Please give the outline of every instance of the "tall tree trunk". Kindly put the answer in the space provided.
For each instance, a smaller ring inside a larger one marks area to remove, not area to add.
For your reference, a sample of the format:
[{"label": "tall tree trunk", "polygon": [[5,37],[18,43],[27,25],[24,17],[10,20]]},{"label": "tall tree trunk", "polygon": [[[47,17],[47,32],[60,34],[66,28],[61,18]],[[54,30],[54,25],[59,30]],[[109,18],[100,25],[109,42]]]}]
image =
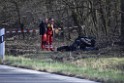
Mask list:
[{"label": "tall tree trunk", "polygon": [[100,7],[100,9],[99,9],[101,16],[102,23],[103,25],[102,30],[107,36],[107,29],[106,22],[105,15],[102,4],[102,0],[99,1]]},{"label": "tall tree trunk", "polygon": [[18,17],[18,23],[20,28],[22,32],[23,40],[25,38],[24,31],[24,26],[22,22],[21,24],[21,19],[20,10],[17,2],[15,1],[9,1],[15,5]]},{"label": "tall tree trunk", "polygon": [[121,41],[124,42],[124,0],[121,0],[121,13],[122,11],[121,16]]},{"label": "tall tree trunk", "polygon": [[82,32],[82,28],[78,20],[78,17],[76,13],[74,12],[76,11],[72,11],[72,17],[74,21],[74,23],[79,27],[77,28],[78,34],[79,36],[84,35]]}]

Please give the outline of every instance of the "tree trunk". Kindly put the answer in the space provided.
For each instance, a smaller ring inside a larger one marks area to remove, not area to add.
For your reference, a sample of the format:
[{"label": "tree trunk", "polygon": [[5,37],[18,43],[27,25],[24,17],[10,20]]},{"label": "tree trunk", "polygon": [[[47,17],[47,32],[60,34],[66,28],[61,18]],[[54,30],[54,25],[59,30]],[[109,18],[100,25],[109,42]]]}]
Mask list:
[{"label": "tree trunk", "polygon": [[122,11],[121,16],[121,41],[124,42],[124,0],[121,0],[121,13]]},{"label": "tree trunk", "polygon": [[74,23],[79,27],[77,28],[78,34],[79,36],[84,35],[82,32],[82,28],[78,20],[78,18],[77,14],[73,11],[72,12],[72,17],[74,21]]},{"label": "tree trunk", "polygon": [[25,38],[24,31],[24,26],[22,22],[21,24],[21,19],[20,10],[17,2],[13,1],[9,1],[15,5],[18,17],[18,24],[22,32],[23,40]]},{"label": "tree trunk", "polygon": [[101,15],[102,24],[103,24],[102,30],[107,36],[107,29],[106,22],[105,15],[102,4],[102,1],[100,0],[99,2],[100,6],[99,10]]}]

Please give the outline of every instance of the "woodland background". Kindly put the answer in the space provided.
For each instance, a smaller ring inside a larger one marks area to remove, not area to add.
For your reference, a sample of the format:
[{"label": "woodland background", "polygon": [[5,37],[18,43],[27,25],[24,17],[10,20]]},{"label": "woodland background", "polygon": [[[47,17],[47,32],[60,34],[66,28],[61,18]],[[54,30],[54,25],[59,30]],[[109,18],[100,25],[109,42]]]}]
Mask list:
[{"label": "woodland background", "polygon": [[[6,64],[14,66],[18,66],[23,67],[35,69],[37,70],[50,72],[72,76],[89,79],[102,82],[113,83],[123,83],[124,81],[124,26],[124,0],[0,0],[0,27],[4,27],[8,31],[28,29],[32,29],[39,30],[39,25],[43,19],[51,17],[54,18],[57,28],[61,27],[61,31],[55,34],[53,44],[55,48],[59,47],[63,45],[69,45],[73,43],[75,39],[79,36],[88,36],[96,38],[96,47],[100,50],[90,51],[84,51],[80,50],[72,52],[51,52],[43,51],[40,47],[41,37],[38,32],[34,33],[23,33],[5,34],[6,48]],[[60,36],[60,32],[64,32],[64,36]],[[24,25],[22,28],[22,24]]]},{"label": "woodland background", "polygon": [[116,37],[117,37],[123,40],[123,20],[124,16],[123,15],[124,5],[124,1],[122,0],[78,0],[0,0],[0,25],[1,27],[5,27],[7,29],[20,28],[20,24],[22,23],[24,24],[24,28],[28,29],[31,28],[38,28],[40,21],[46,18],[47,17],[51,17],[55,19],[55,20],[58,24],[63,23],[63,26],[66,27],[66,30],[68,34],[67,36],[69,40],[71,38],[70,35],[69,27],[77,26],[79,26],[75,28],[77,31],[78,35],[87,35],[85,36],[91,35],[96,37],[97,38],[109,37],[108,38],[107,40],[110,40]]}]

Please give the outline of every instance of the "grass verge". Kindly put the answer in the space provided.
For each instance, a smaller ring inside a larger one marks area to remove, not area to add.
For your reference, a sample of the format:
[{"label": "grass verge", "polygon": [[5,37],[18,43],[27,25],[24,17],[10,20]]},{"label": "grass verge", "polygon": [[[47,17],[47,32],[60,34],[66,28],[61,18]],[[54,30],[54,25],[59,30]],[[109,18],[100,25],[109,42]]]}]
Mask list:
[{"label": "grass verge", "polygon": [[73,76],[77,77],[90,79],[92,80],[104,82],[111,83],[124,83],[124,74],[123,70],[124,72],[123,66],[124,68],[124,58],[88,58],[82,59],[75,61],[71,62],[67,62],[61,63],[63,62],[54,61],[51,59],[29,58],[27,58],[23,56],[17,56],[19,57],[11,56],[6,56],[6,62],[8,62],[10,66],[11,65],[21,67],[29,68],[37,70],[50,72],[53,73],[53,72],[56,73],[66,75]]}]

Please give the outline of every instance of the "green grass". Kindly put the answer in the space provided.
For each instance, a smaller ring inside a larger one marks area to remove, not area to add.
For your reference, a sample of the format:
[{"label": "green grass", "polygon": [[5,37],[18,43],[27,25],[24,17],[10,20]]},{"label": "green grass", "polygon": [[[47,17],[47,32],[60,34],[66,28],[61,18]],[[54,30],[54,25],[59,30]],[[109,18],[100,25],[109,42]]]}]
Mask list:
[{"label": "green grass", "polygon": [[25,67],[30,68],[37,70],[44,70],[48,72],[53,72],[63,74],[75,76],[85,78],[94,80],[98,80],[106,82],[120,83],[124,82],[124,71],[123,73],[124,69],[122,68],[124,65],[124,58],[88,58],[82,59],[72,62],[66,62],[62,63],[62,62],[53,61],[53,60],[49,58],[50,59],[42,59],[35,57],[37,58],[28,58],[21,56],[23,57],[19,56],[17,57],[11,56],[6,56],[6,61],[11,63],[10,64],[10,65],[17,66]]}]

